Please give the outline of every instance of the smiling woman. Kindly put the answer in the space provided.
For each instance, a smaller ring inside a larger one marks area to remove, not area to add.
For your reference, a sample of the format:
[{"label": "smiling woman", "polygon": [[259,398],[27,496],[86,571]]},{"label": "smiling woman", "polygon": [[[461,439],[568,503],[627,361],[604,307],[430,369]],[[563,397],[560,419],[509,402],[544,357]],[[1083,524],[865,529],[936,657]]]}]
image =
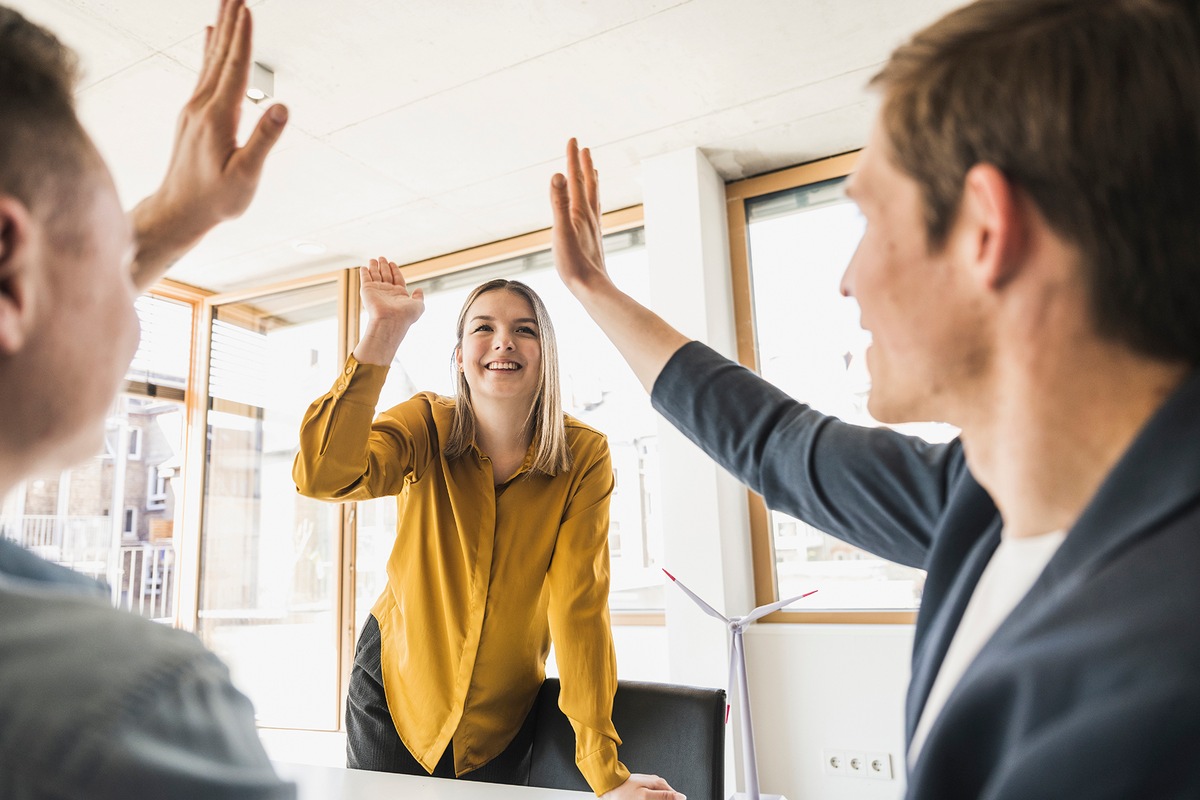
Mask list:
[{"label": "smiling woman", "polygon": [[397,533],[387,565],[387,582],[361,632],[350,681],[346,717],[349,767],[523,784],[532,740],[530,709],[543,678],[552,635],[562,684],[560,705],[577,725],[577,765],[597,795],[625,785],[630,774],[617,758],[618,737],[610,719],[617,671],[609,621],[609,504],[615,483],[607,437],[562,412],[555,331],[540,297],[524,283],[500,279],[481,284],[465,298],[456,326],[454,398],[423,392],[371,419],[398,346],[426,308],[422,289],[410,290],[395,263],[381,258],[360,269],[361,297],[370,322],[332,390],[312,404],[303,423],[293,476],[302,494],[341,502],[395,496]]},{"label": "smiling woman", "polygon": [[[494,481],[499,484],[515,473],[526,455],[525,431],[533,431],[536,444],[530,469],[551,473],[571,468],[571,453],[565,441],[559,380],[557,344],[549,314],[540,297],[525,283],[498,278],[478,286],[468,297],[459,316],[455,353],[457,402],[451,434],[446,448],[449,458],[461,455],[476,442],[493,460]],[[505,442],[505,425],[502,419],[486,419],[477,424],[477,414],[505,413],[505,409],[517,419],[524,413],[523,426],[512,431],[519,436]],[[484,402],[477,410],[472,399],[474,393]]]}]

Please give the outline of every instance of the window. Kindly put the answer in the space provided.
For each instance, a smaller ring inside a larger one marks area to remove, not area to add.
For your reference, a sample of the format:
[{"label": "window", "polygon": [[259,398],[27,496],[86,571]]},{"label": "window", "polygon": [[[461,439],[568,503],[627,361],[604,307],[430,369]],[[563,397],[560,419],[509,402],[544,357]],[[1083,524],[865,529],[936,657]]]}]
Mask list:
[{"label": "window", "polygon": [[131,460],[141,460],[142,454],[142,441],[143,433],[141,428],[133,428],[128,431],[127,457]]},{"label": "window", "polygon": [[236,299],[212,298],[204,476],[201,521],[197,634],[228,664],[235,683],[252,698],[262,726],[335,730],[338,726],[342,506],[299,497],[291,477],[302,416],[311,400],[325,392],[343,357],[338,311],[347,289],[345,276]]},{"label": "window", "polygon": [[169,481],[172,476],[172,470],[159,467],[147,470],[147,476],[146,509],[151,511],[164,509],[166,505],[168,487]]},{"label": "window", "polygon": [[[844,193],[844,181],[854,157],[846,156],[729,186],[732,242],[745,242],[745,249],[734,248],[735,284],[740,290],[737,313],[740,322],[748,317],[754,324],[738,326],[753,333],[738,343],[742,361],[787,393],[819,410],[856,424],[877,425],[865,409],[870,383],[863,356],[869,337],[859,328],[857,303],[840,295],[839,282],[864,230],[860,214]],[[752,531],[756,552],[756,592],[760,603],[817,589],[818,593],[806,601],[805,608],[858,613],[818,614],[791,612],[783,615],[795,621],[910,621],[919,602],[924,580],[923,572],[887,562],[844,543],[800,521],[764,508],[760,497],[752,496]],[[945,425],[900,426],[904,432],[944,442],[957,433]]]}]

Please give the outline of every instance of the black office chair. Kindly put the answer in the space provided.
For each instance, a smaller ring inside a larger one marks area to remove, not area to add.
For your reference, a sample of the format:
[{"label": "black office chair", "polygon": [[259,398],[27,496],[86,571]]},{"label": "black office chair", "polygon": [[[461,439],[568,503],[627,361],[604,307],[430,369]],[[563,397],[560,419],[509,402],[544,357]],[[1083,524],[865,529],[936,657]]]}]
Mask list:
[{"label": "black office chair", "polygon": [[[676,789],[692,800],[724,800],[724,749],[726,693],[723,689],[703,688],[646,682],[619,681],[613,704],[613,723],[623,742],[618,751],[622,762],[633,772],[661,775]],[[589,791],[588,787],[575,763],[575,734],[570,722],[558,707],[559,679],[546,678],[535,703],[536,720],[529,781],[530,786]]]}]

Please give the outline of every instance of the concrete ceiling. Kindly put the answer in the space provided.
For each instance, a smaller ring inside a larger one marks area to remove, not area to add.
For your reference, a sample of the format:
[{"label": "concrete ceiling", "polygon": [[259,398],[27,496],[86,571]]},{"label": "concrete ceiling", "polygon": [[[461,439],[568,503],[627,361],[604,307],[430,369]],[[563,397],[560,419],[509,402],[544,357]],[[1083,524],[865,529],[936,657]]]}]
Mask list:
[{"label": "concrete ceiling", "polygon": [[[275,71],[276,97],[292,110],[288,128],[268,163],[259,195],[247,215],[219,229],[175,267],[170,277],[207,289],[229,290],[346,267],[381,252],[403,264],[548,227],[547,187],[569,135],[592,147],[602,176],[602,203],[608,210],[640,203],[639,164],[648,157],[690,146],[700,147],[727,181],[742,178],[861,147],[871,114],[865,83],[899,42],[962,0],[338,0],[249,0],[255,16],[255,59]],[[2,0],[50,28],[80,53],[85,73],[78,97],[81,116],[111,166],[124,202],[130,205],[155,188],[166,167],[177,112],[189,95],[200,65],[204,28],[215,16],[216,0]],[[262,110],[246,100],[243,127],[248,131]],[[299,252],[296,243],[313,242],[326,248],[320,256]]]}]

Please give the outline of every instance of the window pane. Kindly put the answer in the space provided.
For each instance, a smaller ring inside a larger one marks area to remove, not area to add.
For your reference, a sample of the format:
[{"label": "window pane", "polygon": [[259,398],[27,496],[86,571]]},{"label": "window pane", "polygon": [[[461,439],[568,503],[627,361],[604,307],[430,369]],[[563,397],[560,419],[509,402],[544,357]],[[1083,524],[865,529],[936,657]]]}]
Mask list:
[{"label": "window pane", "polygon": [[[454,329],[461,305],[473,287],[498,276],[528,283],[545,300],[558,338],[564,411],[608,435],[617,480],[611,507],[610,546],[612,558],[611,608],[621,610],[661,610],[663,606],[661,571],[662,535],[658,511],[657,423],[641,386],[618,353],[557,277],[549,251],[544,251],[413,284],[425,291],[426,311],[399,350],[379,404],[381,410],[406,400],[418,391],[453,392]],[[386,579],[384,569],[395,534],[395,502],[389,498],[359,504],[356,615],[359,627],[384,587]],[[649,279],[642,229],[610,235],[605,241],[608,269],[618,284],[641,302],[647,302]]]},{"label": "window pane", "polygon": [[173,599],[175,570],[174,527],[177,481],[181,464],[184,409],[181,403],[150,398],[121,396],[116,401],[108,419],[101,453],[74,468],[35,475],[16,487],[4,501],[0,524],[4,535],[49,560],[92,576],[110,585],[114,605],[169,624],[175,620]]},{"label": "window pane", "polygon": [[[761,197],[747,203],[754,313],[760,371],[763,377],[794,397],[823,412],[860,425],[879,425],[865,409],[870,383],[863,358],[869,337],[860,327],[857,303],[840,295],[839,282],[864,230],[861,215],[843,193],[844,178]],[[910,609],[919,605],[924,573],[879,559],[784,514],[770,512],[779,590],[781,598],[819,588],[819,593],[805,601],[805,609]],[[944,442],[956,434],[950,426],[932,424],[897,427],[905,432]]]},{"label": "window pane", "polygon": [[200,575],[199,635],[229,664],[235,681],[254,701],[261,724],[271,726],[333,729],[337,721],[337,622],[339,507],[298,496],[290,475],[301,419],[310,401],[324,392],[338,366],[337,283],[272,294],[215,309],[211,350],[207,456]]}]

